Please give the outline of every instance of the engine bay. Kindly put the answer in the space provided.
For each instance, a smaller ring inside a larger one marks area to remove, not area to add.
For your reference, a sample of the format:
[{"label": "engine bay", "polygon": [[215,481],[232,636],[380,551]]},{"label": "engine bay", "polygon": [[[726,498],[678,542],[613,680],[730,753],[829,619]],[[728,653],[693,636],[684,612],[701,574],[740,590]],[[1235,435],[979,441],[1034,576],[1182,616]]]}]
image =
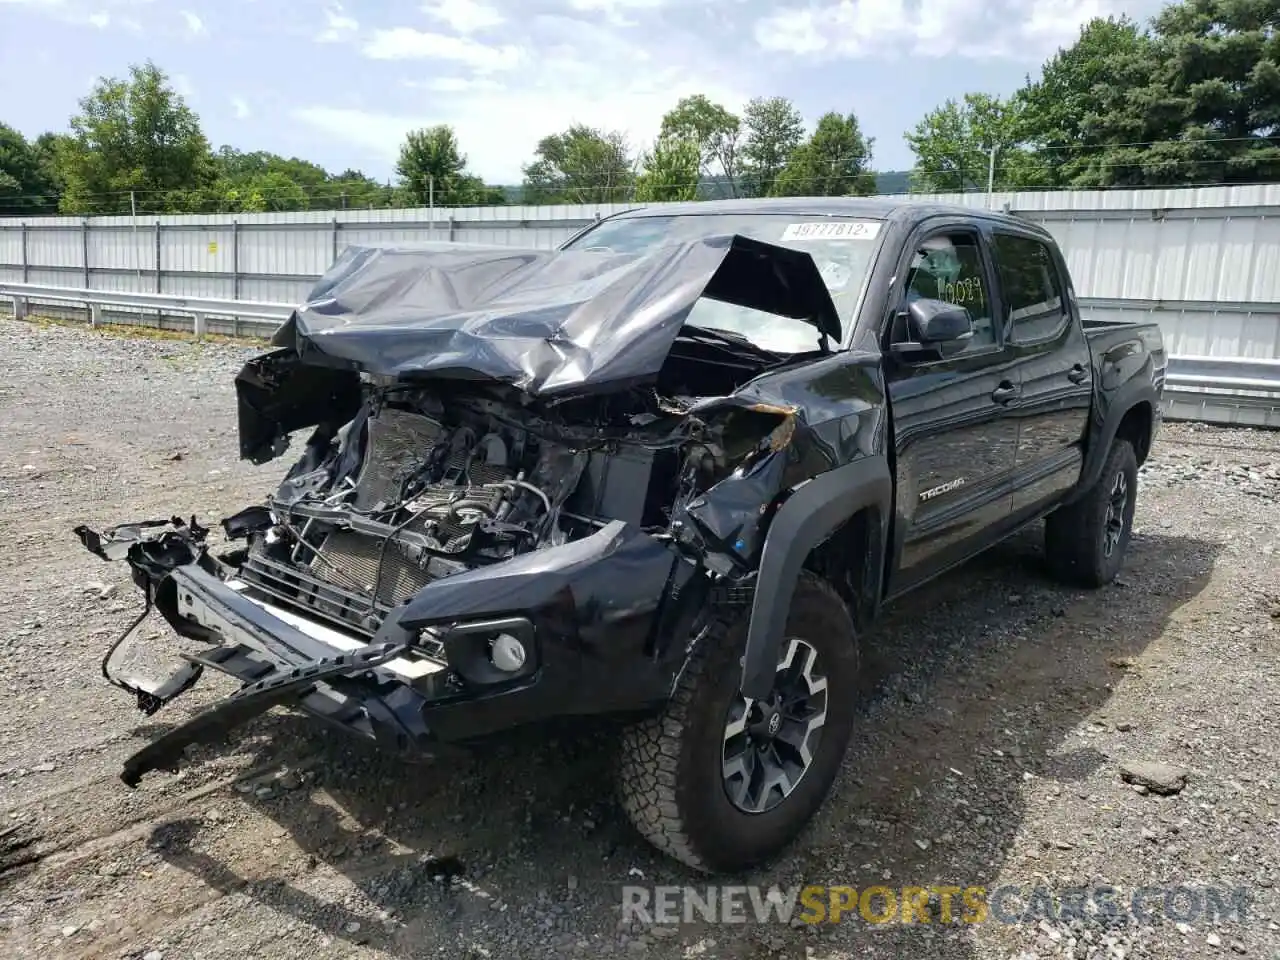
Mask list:
[{"label": "engine bay", "polygon": [[[240,574],[248,583],[277,600],[370,636],[386,613],[433,580],[588,535],[612,520],[625,520],[661,536],[682,487],[681,474],[693,425],[674,406],[621,418],[622,427],[608,428],[619,416],[597,400],[594,415],[583,420],[581,411],[536,412],[482,390],[438,393],[394,385],[372,388],[358,415],[330,436],[322,426],[259,516]],[[691,490],[698,482],[690,473],[683,482]]]}]

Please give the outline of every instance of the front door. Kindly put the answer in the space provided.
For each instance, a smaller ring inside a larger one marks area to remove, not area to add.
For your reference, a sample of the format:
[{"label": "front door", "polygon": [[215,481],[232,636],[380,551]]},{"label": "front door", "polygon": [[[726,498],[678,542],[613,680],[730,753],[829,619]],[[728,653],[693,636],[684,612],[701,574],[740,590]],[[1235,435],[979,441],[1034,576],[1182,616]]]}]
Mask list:
[{"label": "front door", "polygon": [[1014,414],[1020,389],[1014,357],[995,318],[994,269],[984,238],[972,226],[958,223],[923,234],[909,245],[911,259],[898,272],[899,284],[892,296],[901,313],[912,298],[940,299],[966,307],[974,324],[974,334],[959,354],[920,363],[889,356],[886,365],[896,456],[895,563],[891,564],[889,594],[897,594],[968,557],[1008,531],[1012,514],[1012,482],[1019,426]]}]

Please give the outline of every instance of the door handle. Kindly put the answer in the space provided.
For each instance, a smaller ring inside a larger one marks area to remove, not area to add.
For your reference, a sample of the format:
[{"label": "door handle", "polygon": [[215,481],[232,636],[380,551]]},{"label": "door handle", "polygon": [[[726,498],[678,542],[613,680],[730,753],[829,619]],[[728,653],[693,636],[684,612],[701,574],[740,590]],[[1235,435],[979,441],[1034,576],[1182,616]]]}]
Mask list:
[{"label": "door handle", "polygon": [[1001,382],[999,386],[992,392],[991,397],[993,401],[999,404],[1007,404],[1019,395],[1020,391],[1019,387],[1010,381],[1006,380]]},{"label": "door handle", "polygon": [[1076,363],[1070,370],[1067,375],[1068,379],[1073,383],[1079,384],[1086,380],[1089,375],[1088,371],[1082,364]]}]

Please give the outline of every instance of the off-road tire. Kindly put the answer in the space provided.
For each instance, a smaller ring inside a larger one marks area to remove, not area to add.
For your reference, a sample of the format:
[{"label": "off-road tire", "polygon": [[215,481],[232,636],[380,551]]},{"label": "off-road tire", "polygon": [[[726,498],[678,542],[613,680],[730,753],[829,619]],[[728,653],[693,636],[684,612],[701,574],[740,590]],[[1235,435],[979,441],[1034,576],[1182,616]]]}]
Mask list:
[{"label": "off-road tire", "polygon": [[727,711],[739,692],[747,619],[709,638],[691,657],[664,712],[628,728],[622,738],[617,779],[621,805],[640,833],[660,850],[694,868],[708,873],[735,872],[768,860],[794,839],[825,800],[845,754],[855,715],[859,660],[856,636],[848,609],[834,589],[823,580],[805,571],[797,584],[784,635],[809,643],[827,680],[826,719],[811,763],[790,794],[765,813],[746,814],[733,805],[726,792],[721,769]]},{"label": "off-road tire", "polygon": [[[1117,438],[1113,443],[1097,482],[1084,497],[1051,513],[1045,523],[1045,552],[1050,571],[1059,580],[1077,586],[1096,588],[1111,582],[1121,569],[1130,538],[1137,491],[1137,464],[1134,448],[1128,440]],[[1117,478],[1122,478],[1128,492],[1120,517],[1121,527],[1118,542],[1114,544],[1110,555],[1106,554],[1108,507],[1116,489]]]}]

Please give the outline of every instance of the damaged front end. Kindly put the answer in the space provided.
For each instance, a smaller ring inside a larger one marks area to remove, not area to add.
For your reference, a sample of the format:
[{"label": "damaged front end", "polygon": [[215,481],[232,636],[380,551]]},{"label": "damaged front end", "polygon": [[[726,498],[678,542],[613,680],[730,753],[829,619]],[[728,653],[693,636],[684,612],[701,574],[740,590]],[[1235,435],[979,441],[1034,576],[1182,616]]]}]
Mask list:
[{"label": "damaged front end", "polygon": [[[147,770],[175,768],[186,745],[215,738],[278,704],[289,704],[406,755],[431,755],[459,742],[552,716],[643,711],[662,705],[696,643],[750,605],[765,533],[788,488],[813,474],[823,456],[797,407],[739,396],[738,388],[764,371],[795,362],[725,334],[684,329],[683,320],[698,297],[718,292],[773,309],[818,316],[823,311],[802,261],[767,245],[730,238],[692,255],[700,271],[672,275],[672,252],[647,259],[558,254],[533,264],[536,304],[513,277],[509,256],[488,255],[489,284],[476,281],[476,261],[425,262],[449,293],[404,292],[406,269],[420,286],[424,261],[397,264],[389,275],[360,252],[339,263],[277,339],[278,349],[248,363],[238,378],[241,456],[261,464],[284,452],[290,432],[313,427],[302,454],[267,501],[222,520],[223,551],[214,553],[207,529],[176,519],[77,532],[86,547],[106,560],[127,559],[145,598],[181,636],[201,645],[160,683],[115,675],[110,651],[102,670],[149,714],[192,687],[206,666],[236,676],[243,688],[160,737],[126,762],[124,780],[134,786]],[[451,302],[449,322],[425,320],[399,329],[384,314],[388,287],[421,303]],[[744,257],[773,267],[766,293],[728,283],[724,273],[745,271]],[[834,311],[821,317],[814,355],[824,354]],[[460,304],[459,277],[485,291]],[[549,303],[549,275],[573,292]],[[536,344],[514,353],[510,344],[523,336]]]}]

